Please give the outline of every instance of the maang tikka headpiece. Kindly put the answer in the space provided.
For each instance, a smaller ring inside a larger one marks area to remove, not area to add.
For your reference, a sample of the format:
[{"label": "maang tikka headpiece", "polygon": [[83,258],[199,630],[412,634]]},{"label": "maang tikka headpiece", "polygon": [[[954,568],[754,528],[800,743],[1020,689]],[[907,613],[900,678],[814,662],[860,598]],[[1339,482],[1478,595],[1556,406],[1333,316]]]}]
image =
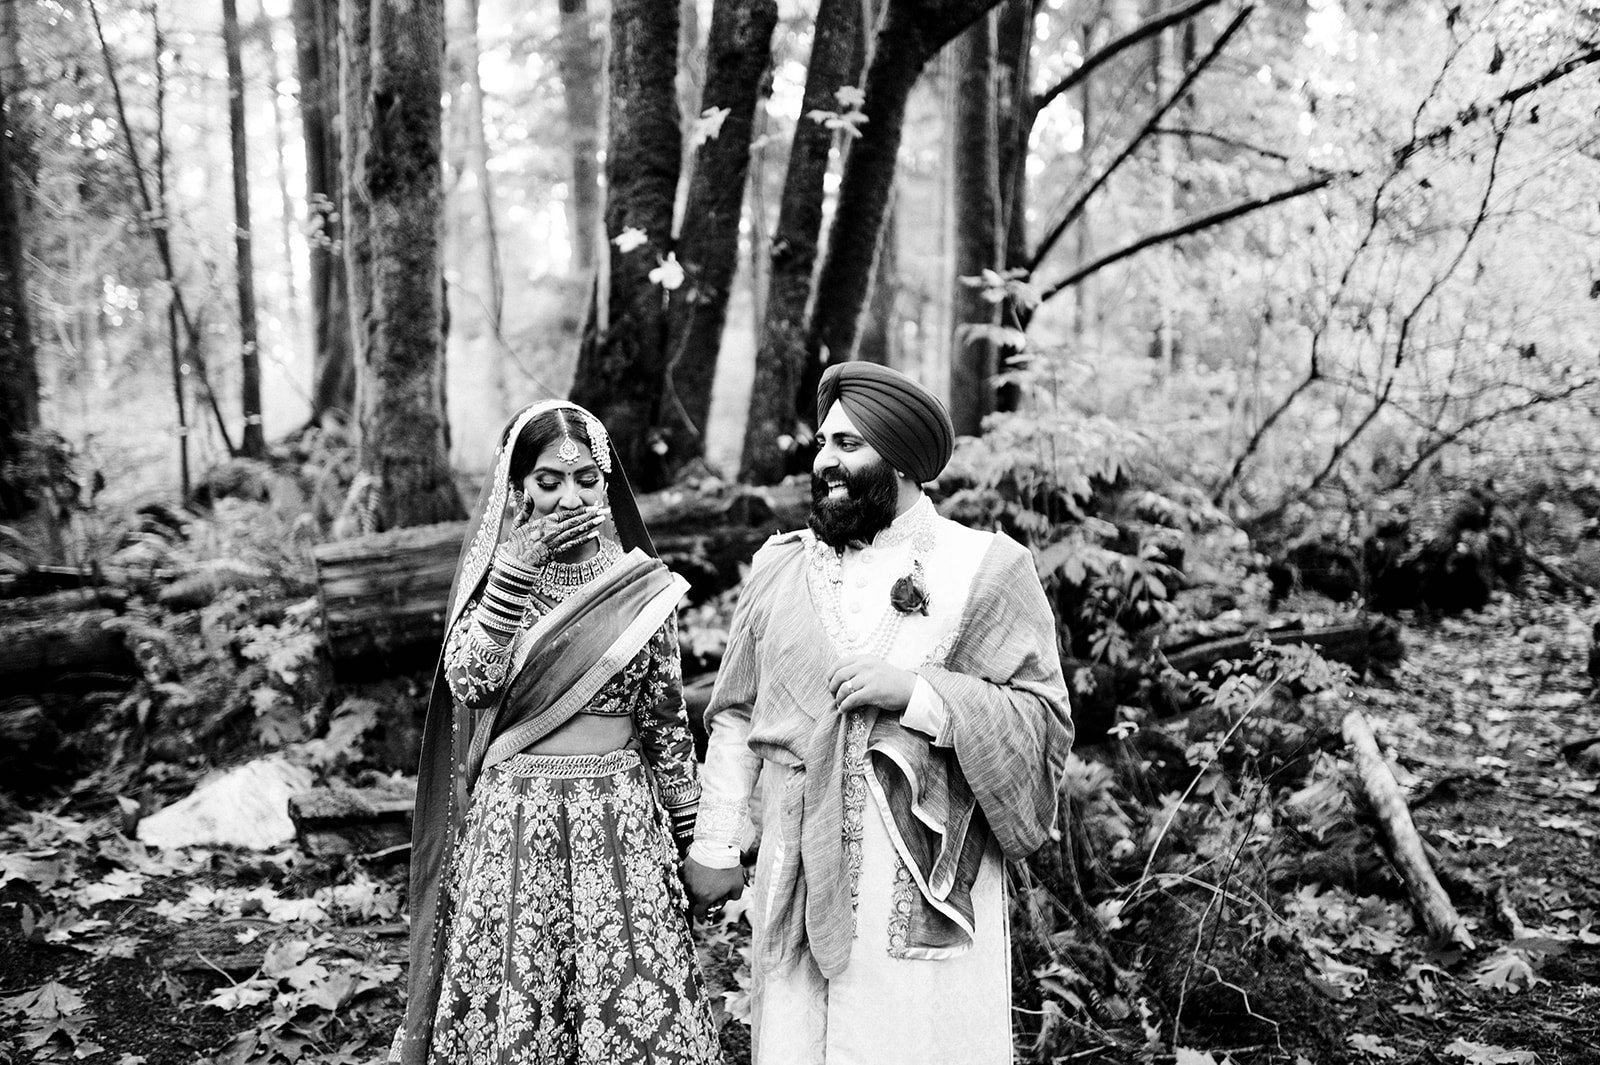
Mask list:
[{"label": "maang tikka headpiece", "polygon": [[[607,433],[600,421],[587,411],[579,409],[577,412],[584,422],[587,434],[591,442],[591,451],[593,459],[602,472],[609,474],[612,470],[609,440]],[[569,464],[577,461],[581,455],[581,445],[568,433],[557,448],[557,457]]]}]

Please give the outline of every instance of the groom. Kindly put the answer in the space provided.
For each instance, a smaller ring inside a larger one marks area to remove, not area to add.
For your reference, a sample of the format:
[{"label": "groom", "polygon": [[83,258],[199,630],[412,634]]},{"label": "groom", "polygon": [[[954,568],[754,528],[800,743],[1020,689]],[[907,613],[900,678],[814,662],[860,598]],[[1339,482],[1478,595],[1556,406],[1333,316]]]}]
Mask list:
[{"label": "groom", "polygon": [[922,489],[948,462],[954,439],[949,416],[937,398],[903,374],[874,364],[850,361],[827,369],[818,392],[819,450],[813,466],[813,506],[808,530],[776,536],[758,552],[734,617],[729,643],[706,718],[710,736],[696,836],[685,863],[685,879],[697,914],[740,895],[745,885],[738,855],[761,834],[749,910],[753,928],[753,1059],[756,1065],[839,1065],[849,1062],[981,1065],[1010,1063],[1009,956],[1002,859],[1025,857],[1051,836],[1072,728],[1052,617],[1028,550],[1003,535],[970,530],[938,516]]}]

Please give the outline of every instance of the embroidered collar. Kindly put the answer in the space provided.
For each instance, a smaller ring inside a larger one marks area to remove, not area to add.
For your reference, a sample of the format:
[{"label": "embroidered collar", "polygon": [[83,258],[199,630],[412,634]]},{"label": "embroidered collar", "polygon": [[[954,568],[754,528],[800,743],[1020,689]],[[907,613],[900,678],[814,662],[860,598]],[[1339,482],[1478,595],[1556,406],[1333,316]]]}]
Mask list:
[{"label": "embroidered collar", "polygon": [[935,508],[926,495],[921,495],[916,502],[903,513],[897,516],[888,527],[880,531],[869,546],[878,549],[896,547],[916,537],[930,527],[936,514]]}]

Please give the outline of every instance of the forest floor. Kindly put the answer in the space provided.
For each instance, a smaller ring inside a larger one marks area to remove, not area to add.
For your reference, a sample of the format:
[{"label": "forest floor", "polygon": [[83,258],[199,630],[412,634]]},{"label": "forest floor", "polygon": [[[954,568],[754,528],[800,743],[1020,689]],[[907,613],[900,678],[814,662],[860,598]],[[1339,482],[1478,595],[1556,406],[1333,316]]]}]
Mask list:
[{"label": "forest floor", "polygon": [[[1319,954],[1319,978],[1338,1026],[1315,1057],[1280,1049],[1304,1043],[1287,1037],[1271,1045],[1194,1047],[1192,1027],[1162,1045],[1081,1019],[1070,1060],[1084,1062],[1176,1061],[1178,1065],[1256,1061],[1478,1065],[1600,1063],[1600,766],[1570,766],[1561,749],[1575,737],[1600,735],[1600,706],[1583,671],[1583,611],[1569,603],[1502,597],[1481,613],[1406,629],[1407,658],[1389,683],[1357,685],[1354,692],[1401,768],[1419,830],[1440,852],[1478,946],[1471,954],[1432,952],[1398,900],[1305,889],[1285,906]],[[313,862],[292,848],[278,853],[151,852],[123,837],[116,814],[88,820],[73,811],[108,807],[105,797],[79,796],[0,828],[0,1061],[79,1060],[110,1065],[186,1065],[199,1061],[350,1065],[381,1060],[400,1011],[406,943],[398,890],[405,862]],[[729,923],[698,932],[731,1063],[748,1061],[740,956],[748,937],[734,907]],[[1286,1037],[1297,1020],[1276,1018]]]}]

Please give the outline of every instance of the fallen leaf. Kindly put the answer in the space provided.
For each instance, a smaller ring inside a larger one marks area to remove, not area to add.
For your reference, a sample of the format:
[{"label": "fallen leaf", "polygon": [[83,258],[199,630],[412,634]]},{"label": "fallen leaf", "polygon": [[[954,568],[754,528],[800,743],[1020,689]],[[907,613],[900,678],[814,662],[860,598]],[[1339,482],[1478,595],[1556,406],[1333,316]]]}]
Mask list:
[{"label": "fallen leaf", "polygon": [[1397,1050],[1383,1043],[1379,1037],[1365,1033],[1354,1033],[1349,1036],[1347,1041],[1352,1048],[1364,1054],[1384,1060],[1392,1059],[1397,1057]]},{"label": "fallen leaf", "polygon": [[1537,1055],[1529,1051],[1511,1050],[1497,1045],[1477,1043],[1458,1037],[1444,1048],[1445,1053],[1465,1059],[1471,1065],[1530,1065],[1537,1061]]},{"label": "fallen leaf", "polygon": [[1175,1047],[1175,1065],[1218,1065],[1217,1061],[1209,1051],[1200,1051],[1185,1047]]},{"label": "fallen leaf", "polygon": [[215,1007],[226,1011],[230,1011],[262,1004],[270,1000],[275,988],[275,981],[269,980],[254,979],[215,991],[202,1005]]},{"label": "fallen leaf", "polygon": [[19,1013],[31,1019],[48,1020],[73,1016],[84,1010],[87,1003],[72,988],[51,980],[35,991],[21,994],[0,1000],[0,1011]]},{"label": "fallen leaf", "polygon": [[1515,994],[1547,981],[1537,976],[1527,956],[1513,948],[1503,948],[1477,966],[1474,972],[1473,982],[1477,987]]}]

